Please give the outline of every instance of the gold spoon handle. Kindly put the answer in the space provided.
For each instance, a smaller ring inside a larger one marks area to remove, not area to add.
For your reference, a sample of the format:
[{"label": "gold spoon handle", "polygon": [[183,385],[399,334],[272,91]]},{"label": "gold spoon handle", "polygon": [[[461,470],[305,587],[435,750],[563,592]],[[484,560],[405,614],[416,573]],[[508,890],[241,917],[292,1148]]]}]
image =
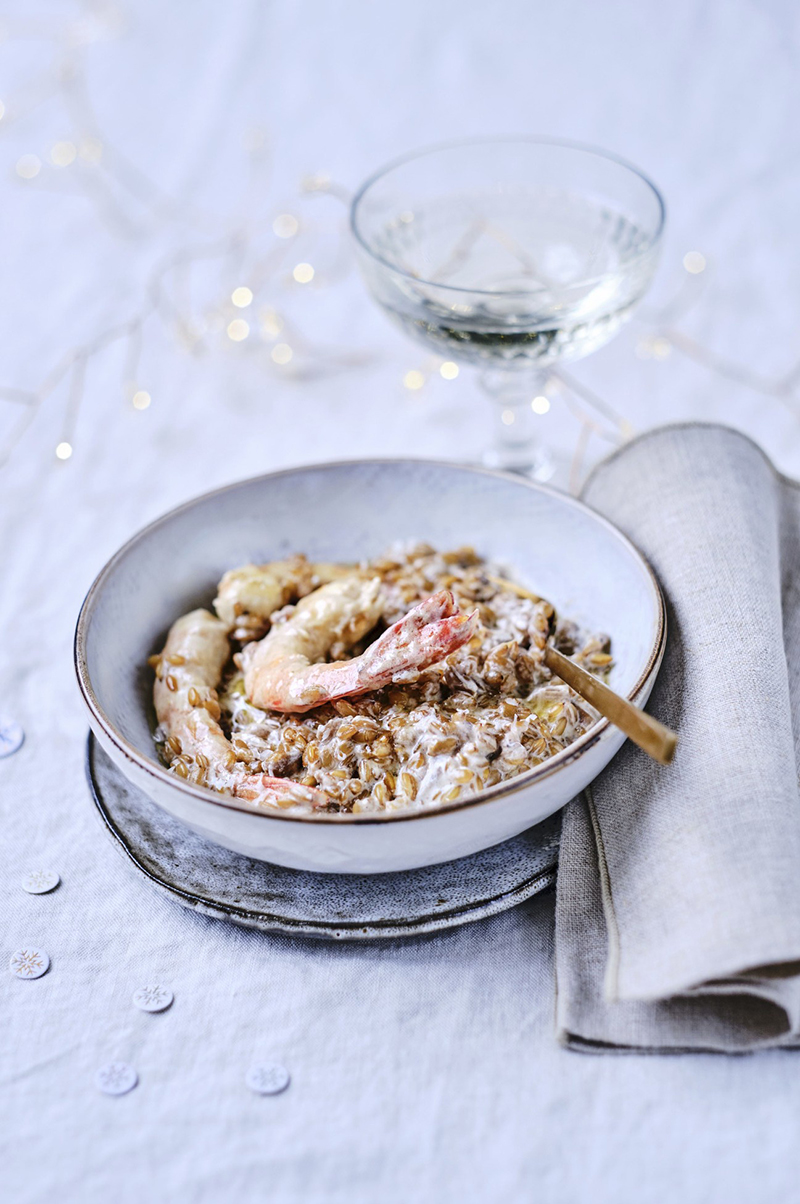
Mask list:
[{"label": "gold spoon handle", "polygon": [[673,760],[678,738],[676,733],[613,691],[592,675],[548,644],[545,649],[545,663],[550,670],[556,674],[617,727],[638,746],[660,763],[667,765]]}]

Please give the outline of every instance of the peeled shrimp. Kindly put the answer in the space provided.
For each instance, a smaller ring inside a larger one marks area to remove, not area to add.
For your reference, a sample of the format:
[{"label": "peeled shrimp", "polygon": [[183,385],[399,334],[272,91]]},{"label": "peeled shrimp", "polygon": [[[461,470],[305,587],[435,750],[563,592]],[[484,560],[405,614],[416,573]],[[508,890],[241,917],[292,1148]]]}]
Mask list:
[{"label": "peeled shrimp", "polygon": [[171,628],[163,652],[156,659],[154,700],[157,717],[176,771],[186,777],[193,762],[209,784],[219,786],[256,806],[301,804],[324,808],[328,800],[322,792],[279,778],[239,772],[233,748],[219,725],[220,709],[216,689],[231,651],[226,624],[203,609],[197,609],[178,619]]},{"label": "peeled shrimp", "polygon": [[272,614],[292,600],[305,596],[320,586],[353,571],[338,565],[308,562],[303,555],[284,561],[277,561],[262,565],[248,564],[226,572],[219,582],[217,594],[213,604],[214,609],[229,631],[244,638],[261,638]]},{"label": "peeled shrimp", "polygon": [[376,623],[382,609],[379,578],[368,580],[352,576],[325,585],[300,601],[290,618],[272,628],[261,641],[246,645],[237,661],[243,670],[246,695],[255,706],[285,712],[303,712],[333,699],[357,695],[388,685],[400,674],[436,663],[466,643],[478,629],[477,611],[467,617],[457,612],[453,595],[445,589],[422,602],[380,636],[363,654],[348,661],[319,664],[335,642],[350,648]]}]

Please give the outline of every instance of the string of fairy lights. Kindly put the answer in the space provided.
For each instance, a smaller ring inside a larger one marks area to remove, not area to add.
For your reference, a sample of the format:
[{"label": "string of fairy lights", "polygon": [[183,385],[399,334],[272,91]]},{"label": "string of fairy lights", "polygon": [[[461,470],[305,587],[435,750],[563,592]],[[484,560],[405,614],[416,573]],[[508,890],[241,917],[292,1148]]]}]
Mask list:
[{"label": "string of fairy lights", "polygon": [[[294,297],[306,290],[336,287],[353,267],[345,211],[337,206],[311,209],[308,198],[326,196],[348,205],[349,191],[321,172],[302,178],[293,202],[256,219],[219,215],[170,196],[124,154],[104,132],[90,102],[86,70],[86,48],[98,40],[122,37],[127,15],[114,3],[92,0],[58,23],[25,16],[4,18],[0,32],[6,40],[38,38],[50,50],[48,66],[12,96],[0,97],[0,136],[45,105],[59,105],[65,132],[47,148],[33,147],[17,157],[13,170],[18,186],[87,198],[99,223],[119,237],[169,234],[174,248],[151,270],[133,313],[66,351],[35,386],[0,385],[0,401],[16,413],[0,452],[0,469],[10,460],[41,407],[65,394],[58,437],[52,442],[55,461],[71,460],[88,368],[93,359],[116,343],[124,346],[120,396],[136,411],[147,411],[153,399],[140,367],[151,323],[159,322],[182,351],[193,356],[227,346],[254,357],[264,370],[295,381],[362,368],[375,362],[375,355],[361,348],[330,345],[306,334],[294,316]],[[716,354],[681,331],[678,324],[699,301],[710,273],[705,255],[693,249],[684,255],[682,282],[672,300],[657,311],[642,307],[636,316],[644,331],[634,346],[638,357],[662,362],[676,352],[715,374],[776,401],[800,419],[800,361],[777,380]],[[617,447],[635,435],[634,427],[615,406],[564,368],[552,370],[546,388],[531,399],[533,413],[542,416],[555,404],[563,405],[577,422],[568,483],[578,491],[593,442]],[[461,375],[457,362],[430,355],[401,374],[402,386],[411,394],[420,394],[435,376],[452,383]],[[264,192],[269,158],[265,131],[255,128],[243,131],[240,143],[249,168],[249,189]],[[219,269],[215,289],[196,302],[198,274],[211,263]],[[502,421],[515,421],[511,410]]]},{"label": "string of fairy lights", "polygon": [[[125,13],[115,5],[95,2],[81,5],[76,18],[60,24],[26,17],[7,17],[0,32],[3,41],[37,38],[50,50],[48,67],[11,97],[0,98],[0,136],[46,104],[57,105],[66,133],[45,149],[30,150],[18,156],[12,169],[18,186],[82,196],[92,204],[98,223],[119,237],[170,235],[175,249],[156,265],[142,287],[140,302],[129,317],[103,327],[89,339],[65,352],[37,384],[27,388],[0,383],[0,400],[18,412],[0,449],[0,468],[9,461],[41,407],[65,392],[59,436],[53,445],[56,461],[70,461],[90,361],[116,343],[125,345],[120,394],[137,412],[149,409],[153,397],[139,370],[150,324],[157,320],[184,352],[196,355],[232,346],[258,358],[265,370],[293,379],[356,369],[372,362],[375,356],[363,350],[331,345],[308,335],[291,315],[288,293],[333,286],[351,270],[346,224],[339,207],[321,223],[317,213],[301,212],[305,198],[323,194],[342,199],[344,193],[322,172],[301,179],[294,213],[279,206],[271,215],[251,219],[214,214],[169,196],[119,150],[101,128],[89,99],[86,74],[86,47],[101,38],[119,37],[125,30]],[[266,192],[269,163],[265,131],[255,128],[243,131],[240,144],[249,166],[248,188],[261,199]],[[190,304],[199,268],[216,263],[223,283]],[[317,246],[315,263],[303,249]]]}]

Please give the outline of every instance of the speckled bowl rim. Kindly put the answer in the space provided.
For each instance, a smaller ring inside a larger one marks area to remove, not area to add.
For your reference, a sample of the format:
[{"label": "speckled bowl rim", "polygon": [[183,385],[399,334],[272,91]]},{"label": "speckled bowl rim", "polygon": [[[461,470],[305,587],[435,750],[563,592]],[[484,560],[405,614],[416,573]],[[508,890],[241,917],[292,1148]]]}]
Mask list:
[{"label": "speckled bowl rim", "polygon": [[434,808],[377,814],[328,814],[290,815],[284,812],[262,810],[229,796],[226,802],[220,794],[187,782],[141,754],[116,728],[98,703],[91,683],[86,656],[87,634],[95,607],[111,574],[131,549],[157,529],[198,504],[245,486],[292,476],[300,472],[321,472],[332,468],[379,467],[389,465],[416,465],[464,472],[504,480],[522,488],[556,497],[561,503],[588,514],[601,525],[640,563],[651,585],[657,613],[657,630],[645,667],[627,697],[633,703],[660,666],[665,648],[667,631],[666,610],[660,585],[645,557],[615,525],[588,505],[554,488],[527,479],[516,474],[456,462],[416,457],[372,457],[319,462],[291,467],[247,478],[206,492],[166,512],[136,533],[111,557],[95,578],[81,606],[74,635],[74,664],[79,688],[87,707],[104,734],[123,757],[166,786],[207,805],[236,810],[268,821],[295,824],[367,825],[418,821],[484,805],[523,790],[561,770],[598,742],[610,725],[603,717],[568,747],[528,771],[462,800]]}]

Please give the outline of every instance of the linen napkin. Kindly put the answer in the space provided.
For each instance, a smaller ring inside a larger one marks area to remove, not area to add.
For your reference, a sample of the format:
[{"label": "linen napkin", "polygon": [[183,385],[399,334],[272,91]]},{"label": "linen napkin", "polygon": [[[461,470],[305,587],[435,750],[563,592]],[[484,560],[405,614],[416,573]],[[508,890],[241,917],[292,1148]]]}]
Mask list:
[{"label": "linen napkin", "polygon": [[800,806],[797,771],[800,730],[800,485],[781,477],[760,449],[741,433],[719,426],[685,425],[658,429],[631,443],[597,468],[584,488],[583,500],[615,522],[643,552],[658,575],[668,606],[667,652],[647,710],[679,732],[679,748],[671,767],[658,766],[628,742],[587,794],[569,804],[564,816],[556,901],[557,1031],[565,1045],[587,1051],[739,1051],[800,1045]]}]

